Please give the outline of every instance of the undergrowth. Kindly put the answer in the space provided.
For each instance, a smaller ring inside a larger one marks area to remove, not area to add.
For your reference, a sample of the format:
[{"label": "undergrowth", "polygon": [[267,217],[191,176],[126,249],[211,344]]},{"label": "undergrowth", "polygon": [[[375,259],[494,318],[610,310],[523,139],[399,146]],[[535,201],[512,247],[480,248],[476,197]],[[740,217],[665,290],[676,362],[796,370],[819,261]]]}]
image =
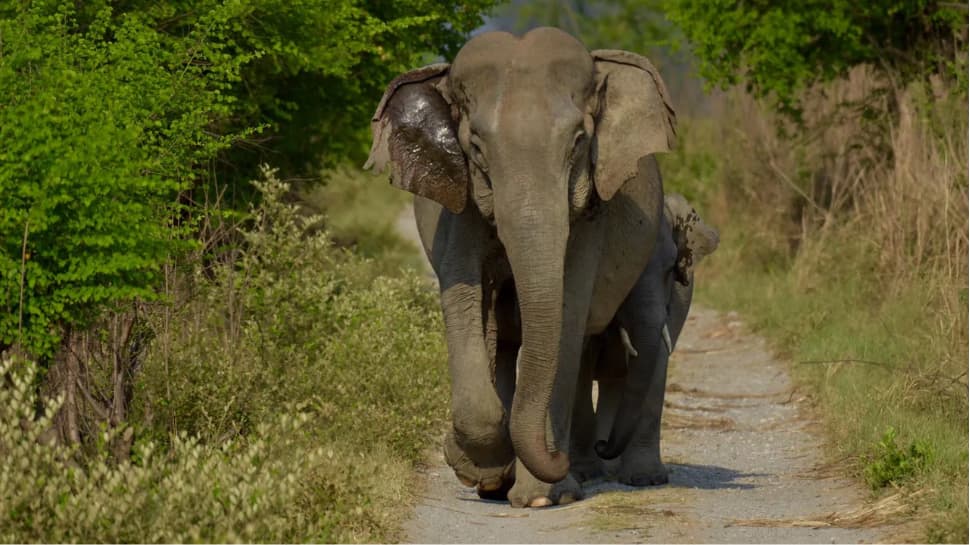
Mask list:
[{"label": "undergrowth", "polygon": [[[241,242],[210,260],[201,259],[167,271],[166,301],[142,308],[141,322],[151,339],[137,370],[128,425],[109,432],[122,435],[129,426],[135,438],[130,457],[118,459],[109,447],[112,437],[71,448],[53,445],[45,439],[50,418],[31,422],[37,404],[32,364],[4,362],[7,379],[0,388],[0,541],[165,542],[369,542],[394,540],[409,499],[413,468],[440,428],[447,404],[442,328],[436,297],[417,275],[334,245],[318,216],[307,216],[287,200],[291,190],[267,170],[265,179],[255,184],[263,199],[236,233]],[[53,414],[50,404],[41,413]]]}]

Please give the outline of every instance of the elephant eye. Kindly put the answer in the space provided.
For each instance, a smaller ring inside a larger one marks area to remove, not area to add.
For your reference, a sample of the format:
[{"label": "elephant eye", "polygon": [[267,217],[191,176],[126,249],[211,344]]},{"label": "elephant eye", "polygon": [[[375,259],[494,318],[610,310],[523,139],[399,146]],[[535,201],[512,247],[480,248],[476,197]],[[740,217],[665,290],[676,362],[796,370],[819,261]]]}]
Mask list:
[{"label": "elephant eye", "polygon": [[478,138],[473,136],[470,141],[470,157],[472,161],[478,168],[484,172],[487,172],[487,165],[484,154],[478,142]]},{"label": "elephant eye", "polygon": [[589,135],[583,130],[578,130],[574,137],[570,155],[570,160],[575,161],[580,158],[585,149],[585,144]]}]

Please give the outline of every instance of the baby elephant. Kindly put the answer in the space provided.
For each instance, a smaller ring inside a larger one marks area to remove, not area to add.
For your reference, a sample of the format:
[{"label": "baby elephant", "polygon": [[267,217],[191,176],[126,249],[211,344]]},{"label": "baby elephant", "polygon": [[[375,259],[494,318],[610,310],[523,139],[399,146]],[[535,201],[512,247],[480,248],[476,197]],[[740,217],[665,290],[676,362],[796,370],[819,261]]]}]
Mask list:
[{"label": "baby elephant", "polygon": [[[593,377],[598,381],[598,400],[595,415],[576,415],[578,421],[593,428],[576,434],[588,442],[580,450],[591,454],[585,458],[583,477],[590,478],[603,473],[602,459],[621,458],[618,477],[621,482],[638,486],[667,483],[667,473],[660,459],[660,426],[668,358],[675,346],[688,314],[694,287],[694,265],[717,248],[719,240],[717,231],[702,221],[684,197],[677,193],[665,196],[665,208],[660,237],[644,274],[651,277],[638,285],[653,286],[647,307],[628,312],[621,311],[603,334],[591,342],[586,354]],[[656,331],[657,342],[648,346],[634,346],[627,331],[641,317],[664,325]],[[596,456],[592,456],[588,445],[594,441]],[[643,350],[648,350],[644,358],[637,358]]]}]

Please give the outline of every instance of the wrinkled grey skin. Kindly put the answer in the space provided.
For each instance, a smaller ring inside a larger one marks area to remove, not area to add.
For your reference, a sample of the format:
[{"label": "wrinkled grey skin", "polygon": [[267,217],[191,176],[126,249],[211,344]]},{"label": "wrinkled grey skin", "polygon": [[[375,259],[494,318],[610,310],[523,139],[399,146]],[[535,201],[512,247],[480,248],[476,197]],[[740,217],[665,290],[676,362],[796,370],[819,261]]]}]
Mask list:
[{"label": "wrinkled grey skin", "polygon": [[[602,439],[594,446],[598,456],[607,459],[623,456],[618,477],[621,482],[637,486],[664,484],[668,478],[659,453],[660,415],[665,377],[651,376],[666,371],[669,356],[675,347],[690,309],[694,285],[694,266],[717,248],[719,240],[717,231],[702,221],[695,211],[680,194],[665,196],[664,218],[654,252],[643,275],[651,278],[641,280],[638,285],[663,286],[660,290],[632,299],[665,316],[669,345],[665,341],[656,351],[641,358],[631,358],[631,352],[639,356],[640,347],[618,342],[626,317],[622,306],[618,318],[599,339],[594,338],[586,355],[594,364],[594,377],[598,380],[599,398],[594,421],[588,404],[584,414],[575,417],[596,430],[595,435]],[[598,460],[587,459],[582,469],[586,478],[598,477],[604,469]],[[587,438],[595,432],[582,432]],[[646,397],[637,397],[646,389]]]},{"label": "wrinkled grey skin", "polygon": [[[663,206],[662,184],[654,153],[669,151],[674,139],[674,115],[659,75],[646,59],[627,52],[604,50],[590,52],[578,41],[557,29],[539,28],[520,38],[500,31],[478,35],[462,48],[452,65],[435,65],[404,74],[391,83],[373,119],[374,141],[368,165],[380,170],[390,162],[392,184],[415,194],[415,215],[425,251],[439,280],[452,384],[452,429],[445,441],[445,456],[461,481],[486,497],[506,495],[514,506],[541,506],[578,499],[582,492],[575,475],[570,473],[570,457],[595,456],[592,441],[574,450],[570,437],[585,342],[619,319],[643,354],[657,353],[664,316],[643,303],[663,296],[654,275],[643,275],[662,226]],[[639,394],[663,389],[664,370],[655,370]],[[652,355],[631,361],[631,369],[651,365]]]}]

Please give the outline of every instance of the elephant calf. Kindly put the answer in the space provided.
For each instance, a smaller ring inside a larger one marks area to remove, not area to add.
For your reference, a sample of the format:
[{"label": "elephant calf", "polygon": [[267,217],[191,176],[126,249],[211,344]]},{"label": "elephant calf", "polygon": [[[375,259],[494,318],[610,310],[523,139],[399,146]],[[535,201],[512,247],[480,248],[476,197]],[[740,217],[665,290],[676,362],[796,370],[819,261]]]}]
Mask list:
[{"label": "elephant calf", "polygon": [[[668,357],[674,349],[690,309],[694,286],[694,265],[716,249],[719,239],[717,231],[705,223],[681,194],[666,195],[663,222],[653,255],[638,286],[654,286],[653,295],[634,299],[651,306],[646,312],[664,316],[659,336],[661,342],[649,347],[635,346],[631,341],[626,328],[639,326],[624,320],[633,320],[644,312],[635,313],[621,307],[616,319],[598,339],[594,339],[587,352],[594,378],[598,380],[598,400],[594,422],[591,403],[577,404],[585,413],[574,416],[576,422],[584,422],[590,429],[574,432],[586,445],[575,444],[574,450],[587,453],[584,468],[586,479],[603,474],[603,466],[598,458],[611,459],[622,456],[619,477],[620,482],[637,486],[667,483],[667,474],[660,458],[660,426]],[[589,454],[588,446],[596,435],[600,440],[595,443],[596,458]],[[649,353],[639,354],[646,349]]]}]

